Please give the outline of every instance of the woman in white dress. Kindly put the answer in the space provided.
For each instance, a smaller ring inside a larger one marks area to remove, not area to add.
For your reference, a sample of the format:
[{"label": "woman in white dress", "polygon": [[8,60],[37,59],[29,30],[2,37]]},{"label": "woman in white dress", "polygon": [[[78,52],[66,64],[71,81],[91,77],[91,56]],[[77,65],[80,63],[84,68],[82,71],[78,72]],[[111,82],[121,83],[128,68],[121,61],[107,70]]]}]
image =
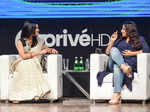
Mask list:
[{"label": "woman in white dress", "polygon": [[49,93],[50,93],[50,89],[48,86],[47,80],[45,79],[43,75],[42,70],[40,63],[40,55],[42,55],[48,53],[58,53],[58,51],[54,49],[50,48],[46,47],[48,46],[43,45],[44,41],[39,38],[38,37],[39,33],[39,29],[38,24],[27,22],[23,26],[21,34],[21,39],[18,40],[16,44],[18,52],[20,57],[12,64],[11,69],[14,73],[14,77],[12,79],[10,83],[9,92],[9,100],[12,101],[14,102],[12,103],[19,103],[19,101],[23,101],[28,100],[37,99],[44,96]]}]

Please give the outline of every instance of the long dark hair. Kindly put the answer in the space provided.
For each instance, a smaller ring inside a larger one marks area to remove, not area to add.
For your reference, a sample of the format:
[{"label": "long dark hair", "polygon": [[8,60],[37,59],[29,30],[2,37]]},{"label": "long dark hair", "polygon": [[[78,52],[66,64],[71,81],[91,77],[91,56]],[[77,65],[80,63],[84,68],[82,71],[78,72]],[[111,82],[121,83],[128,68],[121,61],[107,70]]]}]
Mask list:
[{"label": "long dark hair", "polygon": [[[35,34],[36,24],[35,23],[27,22],[29,21],[25,22],[22,28],[21,39],[22,40],[26,39],[24,38],[28,38],[33,34]],[[37,45],[37,41],[38,42],[36,37],[33,37],[32,42],[31,48],[32,47],[33,47]]]},{"label": "long dark hair", "polygon": [[131,47],[132,47],[134,51],[139,50],[143,49],[142,48],[142,44],[140,40],[139,41],[139,36],[136,24],[134,23],[136,22],[130,21],[126,21],[122,24],[125,26],[125,30],[127,34],[130,38],[130,41],[129,42],[131,43]]}]

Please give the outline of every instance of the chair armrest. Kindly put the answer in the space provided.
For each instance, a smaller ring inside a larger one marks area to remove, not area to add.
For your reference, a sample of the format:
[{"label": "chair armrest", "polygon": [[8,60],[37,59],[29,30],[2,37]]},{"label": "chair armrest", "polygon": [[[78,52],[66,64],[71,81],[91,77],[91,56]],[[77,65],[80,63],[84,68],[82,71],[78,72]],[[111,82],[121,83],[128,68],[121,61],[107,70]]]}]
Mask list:
[{"label": "chair armrest", "polygon": [[105,70],[107,65],[108,57],[106,54],[91,54],[90,57],[90,70],[94,71],[92,70],[99,72],[100,71],[104,71]]},{"label": "chair armrest", "polygon": [[146,91],[145,94],[146,98],[150,98],[150,85],[149,87],[150,83],[150,53],[141,53],[143,54],[138,54],[137,59],[137,70],[138,78],[140,81],[140,86],[142,86],[143,90],[141,91]]},{"label": "chair armrest", "polygon": [[[12,63],[13,62],[17,59],[19,55],[12,54],[14,55],[1,55],[0,58],[0,63],[1,61],[0,65],[1,71],[0,70],[1,77],[5,78],[3,77],[8,78],[9,78],[10,70],[10,66]],[[4,72],[4,76],[2,75]]]},{"label": "chair armrest", "polygon": [[56,98],[61,97],[63,92],[62,93],[63,89],[62,91],[63,86],[62,69],[62,55],[60,54],[50,54],[52,55],[48,55],[47,60],[47,72],[48,70],[47,75],[47,77],[48,83],[50,87],[51,91],[51,95],[48,97],[51,99],[58,99]]},{"label": "chair armrest", "polygon": [[0,58],[0,69],[1,67],[0,76],[0,99],[8,99],[8,88],[9,82],[10,70],[10,66],[12,62],[16,59],[16,55],[1,55]]},{"label": "chair armrest", "polygon": [[105,70],[106,67],[105,67],[107,63],[108,59],[108,56],[105,54],[90,54],[90,87],[94,86],[93,87],[96,85],[98,85],[97,80],[97,76],[98,72],[100,72],[101,70],[101,72]]},{"label": "chair armrest", "polygon": [[140,53],[142,54],[138,54],[137,59],[137,73],[141,75],[150,75],[150,53]]},{"label": "chair armrest", "polygon": [[102,71],[100,72],[104,71],[108,58],[109,57],[105,54],[90,54],[90,99],[94,99],[95,97],[95,95],[100,94],[102,93],[97,93],[97,92],[96,88],[97,90],[99,86],[98,87],[98,83],[97,76],[98,72]]},{"label": "chair armrest", "polygon": [[48,56],[47,59],[47,69],[48,73],[52,73],[52,75],[59,74],[57,73],[62,73],[62,55],[58,54],[52,54]]}]

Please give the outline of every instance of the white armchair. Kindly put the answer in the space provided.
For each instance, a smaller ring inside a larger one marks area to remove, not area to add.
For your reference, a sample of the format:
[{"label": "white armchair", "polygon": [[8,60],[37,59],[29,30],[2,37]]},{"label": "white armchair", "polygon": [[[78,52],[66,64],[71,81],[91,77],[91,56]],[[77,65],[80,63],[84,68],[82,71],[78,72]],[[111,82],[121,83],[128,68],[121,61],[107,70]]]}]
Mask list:
[{"label": "white armchair", "polygon": [[[59,98],[60,97],[62,97],[62,92],[63,94],[62,89],[63,85],[62,74],[62,56],[60,55],[52,54],[47,56],[47,73],[43,72],[43,74],[48,81],[49,87],[50,85],[51,93],[49,96],[49,99],[55,100]],[[8,92],[9,83],[11,79],[12,77],[13,79],[13,75],[10,71],[10,66],[13,61],[17,59],[18,55],[1,55],[0,58],[0,70],[1,68],[0,75],[0,100],[8,100],[8,94],[9,90]]]},{"label": "white armchair", "polygon": [[[121,91],[122,99],[129,100],[142,100],[144,104],[146,100],[150,98],[150,54],[148,53],[142,53],[137,56],[137,73],[134,74],[134,79],[132,83],[132,92],[128,90],[126,86],[124,86],[122,92]],[[108,56],[104,54],[91,54],[90,57],[90,99],[95,100],[106,100],[111,98],[113,93],[112,80],[113,73],[111,73],[105,77],[104,76],[102,87],[98,86],[97,75],[97,74],[99,71],[103,71],[107,62]]]}]

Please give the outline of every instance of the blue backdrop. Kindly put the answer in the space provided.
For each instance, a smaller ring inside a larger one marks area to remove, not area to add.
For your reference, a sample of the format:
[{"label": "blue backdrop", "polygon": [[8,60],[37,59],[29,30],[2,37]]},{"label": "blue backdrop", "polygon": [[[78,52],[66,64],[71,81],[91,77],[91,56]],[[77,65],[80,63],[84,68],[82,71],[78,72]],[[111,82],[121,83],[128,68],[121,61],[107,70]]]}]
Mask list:
[{"label": "blue backdrop", "polygon": [[[1,0],[0,0],[0,18],[95,18],[114,17],[150,17],[150,0],[47,0],[50,1],[54,1],[52,2],[34,2],[39,0]],[[35,1],[33,2],[26,2],[28,1]],[[69,1],[67,2],[62,2],[64,1]]]}]

